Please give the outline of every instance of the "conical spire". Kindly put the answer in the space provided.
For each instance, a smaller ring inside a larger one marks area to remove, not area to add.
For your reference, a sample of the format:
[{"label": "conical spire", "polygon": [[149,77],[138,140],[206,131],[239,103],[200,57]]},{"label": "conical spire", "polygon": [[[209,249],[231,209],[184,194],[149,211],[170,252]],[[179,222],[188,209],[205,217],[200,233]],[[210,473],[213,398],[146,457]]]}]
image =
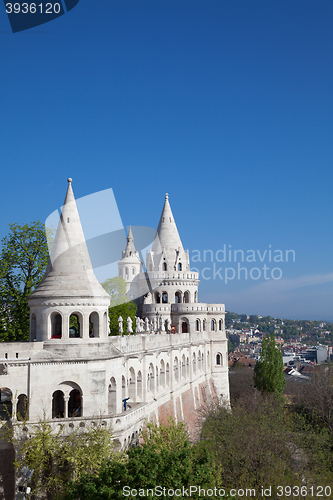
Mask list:
[{"label": "conical spire", "polygon": [[136,251],[134,243],[134,238],[132,233],[131,226],[129,226],[128,234],[127,239],[127,244],[125,249],[126,250],[122,252],[122,258],[124,258],[136,255]]},{"label": "conical spire", "polygon": [[69,177],[67,191],[51,253],[47,269],[42,281],[29,298],[52,297],[75,297],[79,298],[94,297],[108,297],[108,295],[98,281],[94,274],[91,263],[75,200],[72,188],[72,179]]},{"label": "conical spire", "polygon": [[157,230],[156,237],[152,246],[152,250],[155,256],[159,255],[158,261],[165,260],[169,270],[173,270],[180,259],[184,266],[186,265],[186,257],[170,205],[169,200],[169,195],[166,193],[164,205]]}]

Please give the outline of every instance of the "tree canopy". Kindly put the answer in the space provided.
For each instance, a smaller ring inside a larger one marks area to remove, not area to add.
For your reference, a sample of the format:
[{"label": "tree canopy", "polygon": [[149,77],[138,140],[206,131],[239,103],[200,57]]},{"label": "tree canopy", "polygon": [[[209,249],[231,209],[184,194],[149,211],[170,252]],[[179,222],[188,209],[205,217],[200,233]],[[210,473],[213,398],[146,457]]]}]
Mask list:
[{"label": "tree canopy", "polygon": [[281,395],[284,389],[285,385],[284,367],[283,364],[281,347],[276,345],[274,335],[264,337],[261,348],[260,359],[258,360],[254,369],[254,382],[257,389],[262,392],[273,393]]},{"label": "tree canopy", "polygon": [[28,297],[40,282],[45,272],[49,257],[47,239],[44,226],[39,220],[22,226],[18,224],[9,224],[10,232],[1,242],[0,267],[0,341],[21,341],[29,339],[29,316]]},{"label": "tree canopy", "polygon": [[129,301],[129,300],[126,294],[126,281],[120,277],[116,276],[106,280],[101,284],[102,286],[110,296],[111,300],[110,307],[113,307]]},{"label": "tree canopy", "polygon": [[[118,499],[140,497],[144,491],[153,490],[157,487],[168,490],[188,488],[192,485],[197,485],[203,487],[211,487],[214,481],[208,452],[203,448],[199,448],[191,444],[184,424],[177,424],[170,418],[167,425],[148,424],[148,428],[144,436],[145,441],[142,446],[128,449],[122,462],[116,462],[109,460],[105,461],[97,476],[92,474],[83,475],[76,481],[69,483],[65,500],[75,500],[79,498],[87,500]],[[199,498],[198,493],[193,493],[190,498]],[[178,494],[172,495],[167,498],[178,498]]]},{"label": "tree canopy", "polygon": [[23,441],[17,440],[16,445],[21,449],[15,466],[20,470],[24,464],[34,471],[31,483],[32,493],[37,498],[47,498],[61,499],[69,481],[85,473],[97,474],[105,458],[111,458],[115,464],[119,458],[112,443],[112,431],[100,424],[86,426],[83,432],[79,426],[68,434],[63,425],[55,432],[45,419],[39,423],[29,428],[29,438]]}]

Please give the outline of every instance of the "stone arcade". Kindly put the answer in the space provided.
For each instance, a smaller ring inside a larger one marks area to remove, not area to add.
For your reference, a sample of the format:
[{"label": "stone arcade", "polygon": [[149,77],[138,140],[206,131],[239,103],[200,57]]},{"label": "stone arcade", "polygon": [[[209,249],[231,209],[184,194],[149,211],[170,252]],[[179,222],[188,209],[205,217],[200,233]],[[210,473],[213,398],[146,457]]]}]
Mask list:
[{"label": "stone arcade", "polygon": [[[190,270],[188,252],[184,251],[170,206],[167,194],[153,246],[147,257],[147,269],[145,273],[129,229],[126,248],[118,265],[120,275],[127,281],[129,297],[136,298],[139,307],[138,312],[152,331],[129,336],[109,336],[108,309],[110,298],[94,276],[71,184],[68,178],[68,187],[48,266],[43,280],[29,298],[30,316],[30,342],[14,343],[0,343],[0,385],[1,389],[0,418],[5,419],[4,407],[15,421],[27,409],[26,433],[33,423],[42,419],[44,414],[55,429],[61,422],[68,429],[78,425],[84,428],[87,422],[101,419],[105,426],[111,423],[118,446],[126,446],[137,440],[146,418],[164,422],[168,415],[187,422],[191,431],[195,430],[196,410],[216,396],[229,397],[227,353],[227,342],[224,323],[225,309],[224,304],[204,304],[198,302],[198,274]],[[0,479],[6,483],[6,470],[10,475],[13,452],[12,445],[1,442]],[[77,323],[76,332],[70,332],[70,319],[74,316]],[[125,411],[122,401],[129,397],[130,408]],[[11,481],[7,486],[7,493],[13,486]]]}]

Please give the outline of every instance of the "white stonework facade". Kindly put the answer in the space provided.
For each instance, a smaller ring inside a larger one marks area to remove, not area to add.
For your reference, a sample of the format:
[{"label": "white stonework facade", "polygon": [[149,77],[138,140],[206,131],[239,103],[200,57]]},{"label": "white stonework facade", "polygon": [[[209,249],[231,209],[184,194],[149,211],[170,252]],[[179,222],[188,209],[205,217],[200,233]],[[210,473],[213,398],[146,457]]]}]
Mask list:
[{"label": "white stonework facade", "polygon": [[[175,418],[190,422],[199,406],[218,395],[229,399],[227,344],[224,319],[225,309],[223,304],[203,304],[198,302],[198,275],[190,270],[188,252],[184,252],[167,195],[153,246],[147,257],[147,271],[143,273],[143,266],[135,249],[131,229],[119,266],[119,273],[128,282],[128,296],[138,298],[142,316],[155,326],[155,332],[128,336],[109,336],[108,309],[110,298],[98,282],[92,269],[72,189],[70,179],[47,271],[42,281],[29,298],[31,321],[30,342],[0,343],[0,386],[4,395],[0,404],[0,417],[6,394],[11,396],[13,405],[8,404],[15,420],[26,402],[28,409],[27,432],[30,425],[45,416],[56,429],[58,424],[85,426],[87,422],[99,419],[113,427],[115,437],[123,447],[137,439],[146,419],[151,417],[157,421],[171,413]],[[125,412],[123,401],[126,397],[130,406]],[[70,318],[75,319],[75,325],[70,326]]]}]

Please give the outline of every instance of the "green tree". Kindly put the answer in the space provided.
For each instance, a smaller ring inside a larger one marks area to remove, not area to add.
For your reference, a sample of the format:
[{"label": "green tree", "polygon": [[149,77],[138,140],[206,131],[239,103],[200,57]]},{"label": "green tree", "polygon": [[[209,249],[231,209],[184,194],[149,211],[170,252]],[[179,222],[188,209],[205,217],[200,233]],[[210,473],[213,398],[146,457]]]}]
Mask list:
[{"label": "green tree", "polygon": [[121,315],[123,319],[124,334],[126,334],[127,323],[126,322],[129,316],[132,320],[132,324],[133,332],[135,332],[136,323],[135,318],[137,310],[137,306],[134,302],[130,301],[126,294],[126,282],[123,278],[117,277],[106,279],[101,285],[111,297],[111,302],[109,310],[110,328],[111,335],[119,335],[119,328],[118,319]]},{"label": "green tree", "polygon": [[[129,449],[125,456],[126,460],[117,463],[109,460],[104,463],[98,476],[84,475],[69,485],[66,500],[75,500],[79,498],[87,500],[124,499],[124,486],[127,486],[129,491],[136,490],[138,495],[131,494],[126,498],[133,499],[140,495],[140,490],[153,489],[158,486],[168,489],[187,488],[192,485],[196,485],[207,488],[211,487],[214,481],[209,454],[205,449],[196,447],[189,442],[185,424],[176,424],[170,419],[167,425],[148,424],[147,430],[144,434],[145,443],[141,446]],[[193,494],[190,498],[199,498],[199,494]],[[174,498],[170,494],[167,498]]]},{"label": "green tree", "polygon": [[270,393],[274,393],[281,396],[285,386],[284,368],[283,364],[281,347],[276,345],[274,335],[264,337],[261,347],[260,359],[257,362],[254,369],[254,382],[257,389],[262,392]]},{"label": "green tree", "polygon": [[2,245],[0,257],[0,341],[18,341],[29,340],[29,318],[28,297],[40,282],[45,272],[49,257],[47,239],[44,226],[39,220],[22,226],[15,224],[9,224],[10,230],[9,235],[2,239]]},{"label": "green tree", "polygon": [[202,432],[202,441],[207,447],[224,488],[255,488],[258,493],[262,486],[266,487],[287,484],[298,484],[297,475],[292,472],[292,446],[291,433],[287,426],[281,400],[271,395],[262,396],[259,392],[255,398],[249,394],[245,397],[239,399],[234,403],[231,411],[223,406],[212,406],[208,411]]},{"label": "green tree", "polygon": [[110,278],[101,283],[102,286],[110,296],[111,300],[110,307],[112,307],[120,304],[129,301],[129,300],[126,294],[126,282],[123,278],[116,276],[117,277]]},{"label": "green tree", "polygon": [[110,327],[111,335],[119,335],[119,330],[118,319],[120,315],[123,319],[123,327],[124,333],[126,336],[127,321],[127,317],[130,317],[132,320],[132,328],[134,333],[136,326],[135,318],[137,310],[137,307],[135,303],[131,301],[128,302],[109,308]]},{"label": "green tree", "polygon": [[63,426],[57,431],[53,431],[50,424],[43,420],[39,424],[29,428],[29,438],[21,442],[15,438],[15,425],[12,438],[19,450],[16,466],[20,471],[24,464],[34,470],[31,484],[32,494],[39,498],[56,499],[61,498],[69,481],[77,479],[84,473],[98,474],[102,463],[105,458],[117,459],[117,455],[113,449],[112,440],[112,432],[101,425],[87,427],[84,431],[79,427],[71,431],[70,435],[64,433]]}]

